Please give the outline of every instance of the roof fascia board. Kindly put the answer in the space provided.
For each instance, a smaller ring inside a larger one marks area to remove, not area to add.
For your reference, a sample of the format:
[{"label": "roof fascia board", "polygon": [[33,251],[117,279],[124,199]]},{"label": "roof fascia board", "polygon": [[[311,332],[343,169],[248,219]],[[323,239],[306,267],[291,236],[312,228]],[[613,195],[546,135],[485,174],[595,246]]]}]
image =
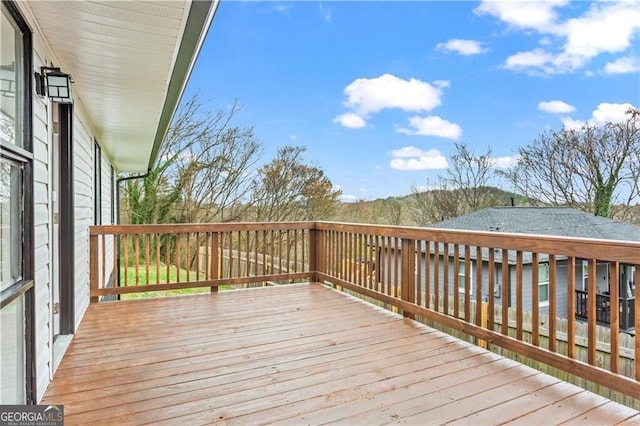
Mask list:
[{"label": "roof fascia board", "polygon": [[168,84],[167,93],[155,135],[148,165],[148,170],[152,169],[157,157],[159,150],[186,86],[200,50],[219,4],[219,0],[194,0],[191,4],[183,36],[172,73]]}]

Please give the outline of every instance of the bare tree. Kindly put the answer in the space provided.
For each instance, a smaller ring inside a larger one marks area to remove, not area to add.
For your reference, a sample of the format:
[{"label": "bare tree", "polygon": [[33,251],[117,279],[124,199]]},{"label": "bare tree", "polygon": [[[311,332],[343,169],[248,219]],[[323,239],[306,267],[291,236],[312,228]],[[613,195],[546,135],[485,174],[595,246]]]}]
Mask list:
[{"label": "bare tree", "polygon": [[252,183],[251,170],[259,158],[261,148],[254,136],[252,128],[233,125],[232,121],[238,110],[235,104],[227,110],[221,109],[216,112],[206,110],[197,94],[181,105],[176,117],[170,126],[164,142],[158,155],[158,162],[143,181],[129,180],[126,189],[132,223],[195,222],[227,221],[239,218],[248,207]]},{"label": "bare tree", "polygon": [[336,214],[337,204],[341,192],[333,187],[332,183],[320,168],[304,164],[302,157],[307,148],[286,146],[279,149],[277,157],[269,163],[259,169],[253,193],[254,217],[255,221],[273,221],[296,220],[330,219]]},{"label": "bare tree", "polygon": [[382,219],[386,224],[395,225],[403,225],[403,211],[401,203],[394,199],[390,198],[382,201],[381,209],[381,213]]},{"label": "bare tree", "polygon": [[361,199],[354,202],[343,203],[339,215],[341,221],[359,223],[375,223],[373,212],[370,204],[364,200]]},{"label": "bare tree", "polygon": [[414,218],[420,221],[419,223],[430,223],[462,215],[477,210],[495,205],[504,205],[506,200],[496,198],[494,192],[489,183],[494,174],[493,170],[494,164],[489,146],[483,153],[477,155],[464,144],[455,144],[456,151],[451,158],[451,165],[447,170],[445,175],[439,176],[436,185],[429,185],[432,189],[424,189],[413,186],[412,191],[414,203]]},{"label": "bare tree", "polygon": [[514,166],[502,173],[518,192],[541,203],[555,205],[566,205],[606,217],[625,214],[629,209],[611,209],[614,204],[625,206],[637,204],[640,197],[639,185],[640,173],[640,110],[630,109],[626,121],[619,123],[608,123],[601,125],[585,124],[579,129],[567,129],[545,132],[529,145],[518,150],[519,160]]}]

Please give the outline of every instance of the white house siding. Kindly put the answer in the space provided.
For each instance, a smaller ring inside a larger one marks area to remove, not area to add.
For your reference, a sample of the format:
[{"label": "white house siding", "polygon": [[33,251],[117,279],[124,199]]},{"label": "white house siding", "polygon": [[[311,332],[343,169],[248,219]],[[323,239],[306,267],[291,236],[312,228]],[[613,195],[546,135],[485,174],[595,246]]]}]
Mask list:
[{"label": "white house siding", "polygon": [[93,223],[94,196],[93,183],[94,165],[93,158],[94,146],[93,137],[81,119],[80,114],[74,113],[73,131],[74,191],[75,234],[75,289],[74,293],[75,303],[75,327],[77,328],[89,304],[89,266],[88,243],[88,229]]},{"label": "white house siding", "polygon": [[[51,159],[49,121],[49,101],[34,94],[33,100],[34,234],[34,250],[35,268],[34,281],[35,303],[35,357],[37,396],[38,401],[42,398],[53,374],[51,315],[52,250],[51,219],[51,176],[50,163]],[[75,241],[75,321],[78,326],[89,304],[88,227],[93,224],[94,195],[93,190],[93,139],[90,122],[83,113],[81,101],[74,105],[73,131],[74,167]],[[33,72],[38,71],[42,65],[59,62],[40,33],[30,12],[18,3],[21,13],[33,31]],[[107,207],[111,202],[110,166],[105,156],[102,167],[103,173],[103,223],[110,223],[111,216]]]},{"label": "white house siding", "polygon": [[[101,224],[112,224],[115,219],[113,215],[115,206],[114,193],[114,182],[112,181],[111,170],[111,166],[103,151],[101,149],[101,169],[102,173],[101,184],[101,209],[100,213],[101,217]],[[106,279],[111,283],[113,270],[114,261],[113,259],[114,253],[113,238],[107,238],[105,242],[105,267]]]},{"label": "white house siding", "polygon": [[[34,238],[35,244],[35,325],[35,356],[38,401],[42,396],[52,375],[52,360],[50,319],[51,315],[50,305],[51,291],[51,258],[50,251],[51,247],[50,232],[49,160],[50,156],[48,138],[48,110],[44,102],[38,97],[34,95],[33,104],[34,170],[34,219],[35,233]],[[40,60],[34,53],[34,63],[39,67]]]}]

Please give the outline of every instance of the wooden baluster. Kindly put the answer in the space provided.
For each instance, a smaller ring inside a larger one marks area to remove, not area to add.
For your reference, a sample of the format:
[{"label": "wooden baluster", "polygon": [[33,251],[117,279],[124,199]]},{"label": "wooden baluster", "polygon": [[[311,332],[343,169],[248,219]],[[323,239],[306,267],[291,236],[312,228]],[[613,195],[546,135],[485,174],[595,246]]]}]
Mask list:
[{"label": "wooden baluster", "polygon": [[567,316],[568,320],[567,341],[568,346],[567,351],[567,356],[573,360],[575,357],[575,344],[576,322],[575,323],[576,307],[575,301],[576,295],[576,257],[569,257],[567,261],[568,274],[567,283],[567,289],[568,293],[567,298]]},{"label": "wooden baluster", "polygon": [[549,301],[549,349],[552,353],[557,351],[556,327],[557,329],[557,289],[557,264],[555,255],[549,255],[549,285],[548,289]]},{"label": "wooden baluster", "polygon": [[539,326],[540,322],[539,311],[539,285],[540,281],[539,270],[539,253],[532,253],[532,274],[531,287],[532,319],[532,338],[531,343],[537,347],[539,344]]},{"label": "wooden baluster", "polygon": [[523,308],[524,310],[523,301],[523,252],[519,250],[516,253],[516,323],[516,338],[521,341],[523,337]]}]

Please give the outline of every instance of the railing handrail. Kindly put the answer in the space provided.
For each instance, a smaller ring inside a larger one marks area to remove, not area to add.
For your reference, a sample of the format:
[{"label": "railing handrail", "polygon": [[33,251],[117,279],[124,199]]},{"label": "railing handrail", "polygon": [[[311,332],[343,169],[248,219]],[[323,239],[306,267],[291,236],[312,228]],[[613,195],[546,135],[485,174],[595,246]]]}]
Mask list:
[{"label": "railing handrail", "polygon": [[304,229],[313,229],[313,222],[225,222],[223,223],[197,223],[165,224],[134,224],[112,225],[97,225],[89,226],[89,235],[129,235],[144,234],[171,233],[198,232],[252,231],[262,231]]},{"label": "railing handrail", "polygon": [[[541,252],[556,255],[586,259],[596,257],[601,260],[632,264],[640,262],[640,242],[635,241],[570,237],[517,233],[495,232],[438,228],[386,225],[379,225],[317,221],[311,229],[330,231],[357,232],[368,232],[373,229],[377,235],[383,236],[435,241],[442,243],[465,245],[476,245],[513,250]],[[607,252],[602,252],[603,247],[607,247]],[[476,244],[480,240],[484,244]],[[507,248],[504,241],[508,241]]]}]

